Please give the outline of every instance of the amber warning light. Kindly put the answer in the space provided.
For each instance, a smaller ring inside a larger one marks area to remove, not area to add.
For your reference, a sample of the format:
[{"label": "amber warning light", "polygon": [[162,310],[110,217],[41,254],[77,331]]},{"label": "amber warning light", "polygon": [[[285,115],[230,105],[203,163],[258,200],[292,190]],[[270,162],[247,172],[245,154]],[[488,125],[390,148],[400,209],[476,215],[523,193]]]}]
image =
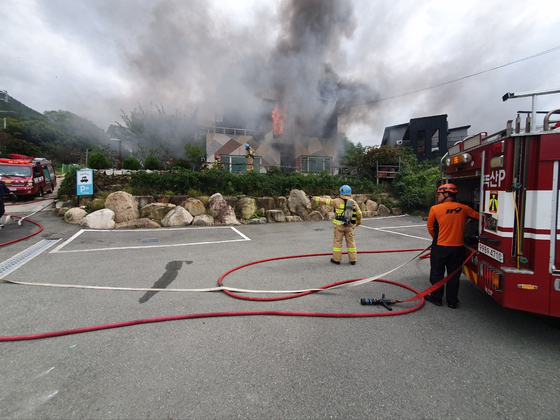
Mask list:
[{"label": "amber warning light", "polygon": [[446,159],[447,166],[454,166],[456,165],[468,163],[472,161],[472,156],[468,153],[463,153],[458,155],[450,157]]}]

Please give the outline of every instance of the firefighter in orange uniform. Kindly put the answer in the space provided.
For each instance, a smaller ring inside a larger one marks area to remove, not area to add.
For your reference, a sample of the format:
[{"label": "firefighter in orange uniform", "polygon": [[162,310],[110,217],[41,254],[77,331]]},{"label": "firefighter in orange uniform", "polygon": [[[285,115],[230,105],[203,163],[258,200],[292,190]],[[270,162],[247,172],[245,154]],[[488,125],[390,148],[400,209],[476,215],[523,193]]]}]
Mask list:
[{"label": "firefighter in orange uniform", "polygon": [[322,205],[325,204],[335,209],[336,216],[333,221],[334,227],[333,255],[330,261],[335,264],[339,265],[342,258],[342,249],[343,239],[345,239],[349,259],[351,264],[355,265],[357,261],[357,255],[354,231],[354,226],[359,226],[361,223],[362,215],[358,204],[352,198],[352,193],[351,188],[347,185],[343,185],[340,189],[340,198],[331,199],[309,196],[309,198]]},{"label": "firefighter in orange uniform", "polygon": [[[430,257],[430,281],[432,285],[444,278],[446,269],[448,275],[456,270],[462,265],[464,258],[464,231],[467,218],[479,219],[479,213],[468,206],[457,202],[456,197],[458,190],[454,184],[443,184],[437,190],[438,204],[431,207],[426,227],[433,238]],[[448,307],[456,309],[458,302],[459,279],[461,274],[460,269],[446,284],[425,297],[426,300],[438,306],[442,306],[442,299],[445,291]]]}]

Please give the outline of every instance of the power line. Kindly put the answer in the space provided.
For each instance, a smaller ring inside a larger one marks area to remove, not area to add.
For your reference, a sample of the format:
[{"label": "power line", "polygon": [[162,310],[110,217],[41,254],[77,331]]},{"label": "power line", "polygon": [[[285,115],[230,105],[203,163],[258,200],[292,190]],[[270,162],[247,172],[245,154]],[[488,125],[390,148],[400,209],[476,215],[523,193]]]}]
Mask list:
[{"label": "power line", "polygon": [[366,102],[361,104],[349,105],[347,107],[352,107],[361,106],[393,99],[410,95],[424,91],[434,89],[446,85],[470,78],[508,66],[531,59],[556,51],[560,49],[560,45],[552,48],[527,57],[485,70],[455,79],[437,84],[435,85],[419,89],[396,95],[371,101]]}]

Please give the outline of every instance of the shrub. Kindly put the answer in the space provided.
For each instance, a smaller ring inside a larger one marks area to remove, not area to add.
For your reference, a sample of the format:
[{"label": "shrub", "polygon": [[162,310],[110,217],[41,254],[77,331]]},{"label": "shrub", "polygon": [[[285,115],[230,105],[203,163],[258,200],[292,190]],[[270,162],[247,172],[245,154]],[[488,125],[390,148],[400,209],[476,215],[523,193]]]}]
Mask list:
[{"label": "shrub", "polygon": [[161,169],[161,164],[158,158],[152,155],[148,155],[144,163],[144,169],[151,170],[157,170]]},{"label": "shrub", "polygon": [[123,169],[132,170],[140,170],[142,167],[140,163],[137,158],[131,157],[127,157],[123,162]]},{"label": "shrub", "polygon": [[102,152],[96,152],[91,155],[88,160],[88,164],[89,168],[94,169],[106,169],[110,167],[111,166],[109,161]]}]

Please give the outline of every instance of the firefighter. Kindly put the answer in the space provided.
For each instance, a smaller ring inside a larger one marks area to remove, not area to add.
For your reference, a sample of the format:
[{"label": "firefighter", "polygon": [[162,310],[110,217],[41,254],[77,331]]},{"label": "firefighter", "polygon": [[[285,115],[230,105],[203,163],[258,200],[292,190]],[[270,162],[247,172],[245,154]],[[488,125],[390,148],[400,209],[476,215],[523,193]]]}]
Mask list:
[{"label": "firefighter", "polygon": [[[448,275],[461,267],[464,259],[464,231],[467,218],[479,219],[479,213],[468,206],[457,202],[456,197],[458,190],[454,184],[443,184],[437,190],[438,204],[431,207],[427,222],[427,228],[433,239],[430,257],[430,281],[432,285],[444,278],[446,269]],[[461,273],[460,269],[446,284],[425,297],[426,300],[437,306],[442,306],[442,300],[444,293],[444,286],[448,308],[457,309],[458,300],[459,280]]]},{"label": "firefighter", "polygon": [[9,190],[4,181],[2,181],[2,177],[0,175],[0,218],[4,215],[5,211],[4,200],[4,195],[9,194],[15,199],[17,198],[15,194]]},{"label": "firefighter", "polygon": [[347,185],[343,185],[340,189],[340,198],[331,199],[309,196],[310,199],[321,205],[325,204],[335,209],[336,216],[333,221],[334,227],[333,255],[330,261],[336,265],[340,265],[342,257],[342,248],[343,240],[345,237],[350,264],[355,265],[357,261],[357,255],[354,231],[354,226],[359,226],[361,223],[362,215],[358,204],[352,198],[352,189]]},{"label": "firefighter", "polygon": [[222,170],[224,169],[224,165],[221,160],[219,155],[215,155],[214,168],[216,168]]},{"label": "firefighter", "polygon": [[248,143],[245,145],[246,151],[246,152],[245,156],[247,160],[247,172],[251,172],[253,171],[253,167],[254,151]]}]

